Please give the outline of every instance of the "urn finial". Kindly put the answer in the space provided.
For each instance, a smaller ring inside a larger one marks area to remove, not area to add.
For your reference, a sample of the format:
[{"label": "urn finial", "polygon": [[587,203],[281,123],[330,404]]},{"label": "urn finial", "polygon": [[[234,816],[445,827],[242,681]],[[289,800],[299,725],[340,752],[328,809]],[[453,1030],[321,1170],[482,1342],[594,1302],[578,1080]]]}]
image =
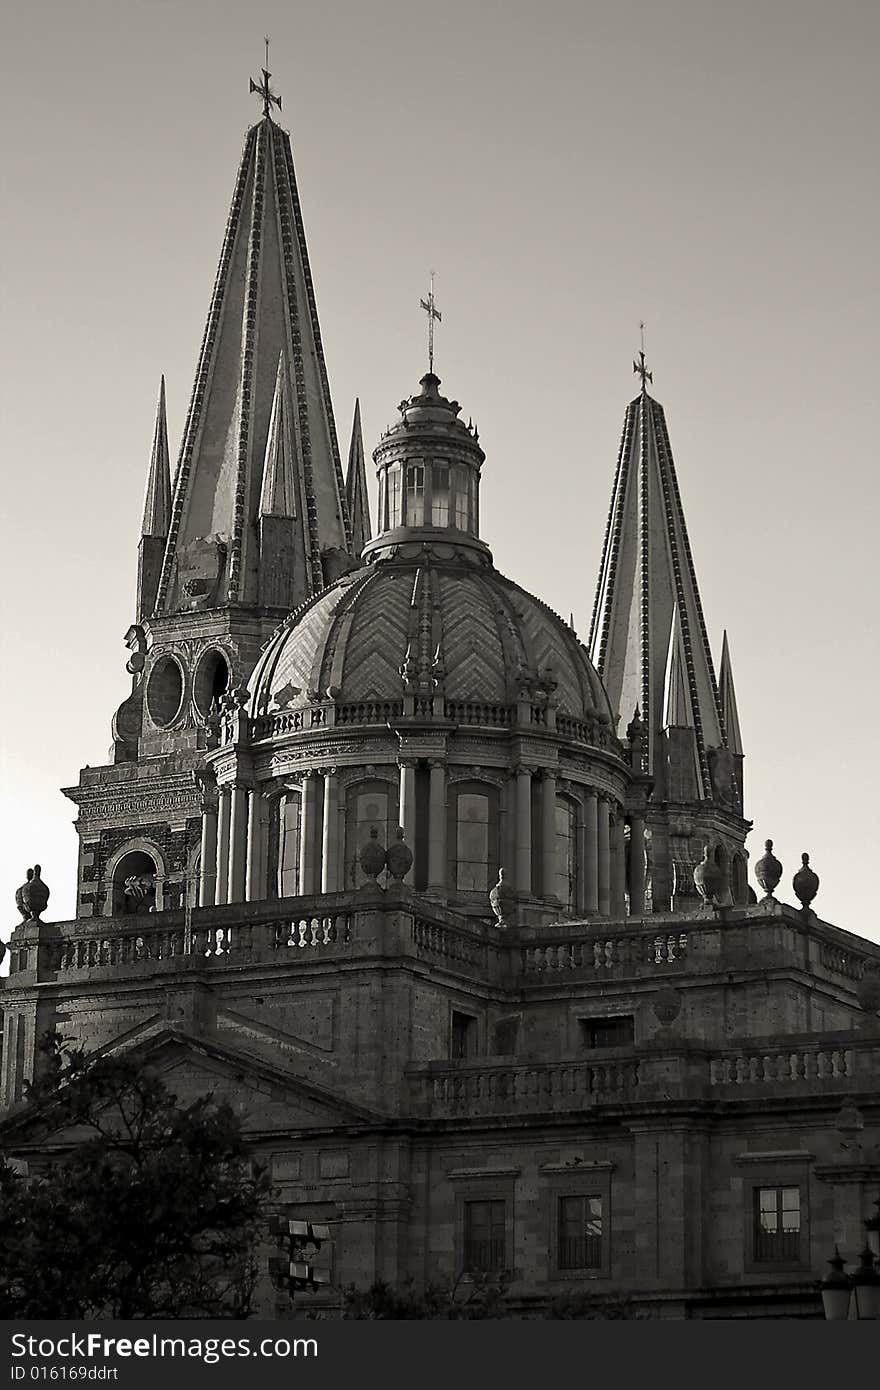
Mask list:
[{"label": "urn finial", "polygon": [[722,885],[722,875],[719,867],[713,855],[713,847],[711,841],[705,841],[703,848],[703,858],[695,867],[693,871],[693,880],[697,891],[706,905],[711,906],[717,904]]},{"label": "urn finial", "polygon": [[41,867],[38,863],[33,868],[27,870],[26,882],[17,890],[15,896],[16,904],[25,921],[39,922],[41,914],[46,908],[50,894],[49,888],[40,877]]},{"label": "urn finial", "polygon": [[768,838],[765,842],[765,854],[756,863],[754,872],[757,882],[764,891],[763,903],[772,903],[776,901],[773,895],[782,875],[783,867],[779,860],[773,855],[773,840]]},{"label": "urn finial", "polygon": [[810,867],[809,854],[805,852],[801,855],[802,865],[793,877],[792,884],[795,893],[805,913],[810,910],[810,906],[818,891],[820,880],[814,870]]},{"label": "urn finial", "polygon": [[404,840],[405,830],[399,826],[396,831],[396,840],[388,849],[386,853],[386,863],[392,878],[398,882],[402,882],[410,871],[413,861],[413,853]]},{"label": "urn finial", "polygon": [[504,878],[504,870],[502,866],[499,870],[498,882],[494,885],[489,894],[489,900],[499,927],[506,927],[510,925],[510,920],[515,910],[516,894]]},{"label": "urn finial", "polygon": [[378,830],[374,825],[370,831],[370,839],[361,847],[358,857],[361,868],[367,879],[375,883],[379,875],[386,866],[386,852],[383,846],[378,842]]}]

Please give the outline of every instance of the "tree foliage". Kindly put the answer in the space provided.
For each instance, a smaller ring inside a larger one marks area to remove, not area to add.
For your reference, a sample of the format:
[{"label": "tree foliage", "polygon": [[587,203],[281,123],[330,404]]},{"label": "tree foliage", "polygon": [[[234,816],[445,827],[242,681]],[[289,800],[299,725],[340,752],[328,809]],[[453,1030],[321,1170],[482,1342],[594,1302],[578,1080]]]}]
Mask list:
[{"label": "tree foliage", "polygon": [[343,1290],[342,1318],[364,1320],[399,1320],[422,1319],[459,1320],[494,1319],[509,1316],[505,1311],[506,1284],[503,1279],[485,1275],[460,1277],[455,1283],[427,1285],[420,1289],[411,1277],[398,1289],[379,1279],[368,1290],[358,1290],[353,1285]]},{"label": "tree foliage", "polygon": [[0,1165],[0,1315],[5,1318],[117,1319],[136,1318],[243,1318],[251,1314],[257,1270],[254,1254],[269,1186],[267,1175],[254,1166],[245,1149],[239,1121],[229,1105],[208,1095],[181,1106],[158,1074],[137,1060],[123,1057],[91,1057],[51,1034],[43,1041],[41,1080],[28,1091],[34,1118],[46,1134],[69,1136],[55,1151],[42,1142],[40,1156],[51,1155],[41,1171],[24,1176],[4,1159]]}]

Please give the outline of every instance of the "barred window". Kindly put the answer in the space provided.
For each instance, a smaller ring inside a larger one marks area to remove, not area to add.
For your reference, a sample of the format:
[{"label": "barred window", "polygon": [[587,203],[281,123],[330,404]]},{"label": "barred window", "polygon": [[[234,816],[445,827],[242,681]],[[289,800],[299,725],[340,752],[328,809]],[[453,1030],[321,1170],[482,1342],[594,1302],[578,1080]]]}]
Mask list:
[{"label": "barred window", "polygon": [[560,1270],[595,1269],[602,1267],[603,1216],[602,1197],[597,1195],[573,1195],[560,1197],[558,1203],[557,1265]]},{"label": "barred window", "polygon": [[595,1048],[628,1046],[634,1042],[634,1017],[622,1015],[602,1018],[580,1020],[583,1043],[587,1051]]},{"label": "barred window", "polygon": [[464,1267],[466,1271],[497,1272],[505,1267],[506,1202],[502,1199],[468,1201],[464,1205]]},{"label": "barred window", "polygon": [[477,1019],[471,1016],[454,1010],[451,1015],[450,1036],[450,1055],[452,1059],[462,1060],[474,1055],[476,1050]]},{"label": "barred window", "polygon": [[800,1207],[800,1189],[796,1186],[762,1187],[755,1189],[755,1262],[766,1263],[797,1260],[800,1255],[801,1214]]}]

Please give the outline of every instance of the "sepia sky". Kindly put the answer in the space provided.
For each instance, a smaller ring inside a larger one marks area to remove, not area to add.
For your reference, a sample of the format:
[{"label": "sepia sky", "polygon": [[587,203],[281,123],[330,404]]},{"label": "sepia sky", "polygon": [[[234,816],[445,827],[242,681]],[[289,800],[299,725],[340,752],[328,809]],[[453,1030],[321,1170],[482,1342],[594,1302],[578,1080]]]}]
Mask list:
[{"label": "sepia sky", "polygon": [[171,448],[176,455],[244,132],[261,112],[247,85],[263,64],[263,32],[272,36],[271,67],[293,146],[338,427],[346,449],[355,394],[360,396],[367,452],[426,368],[422,296],[436,269],[438,375],[478,426],[485,451],[481,528],[500,568],[574,622],[585,640],[624,409],[637,388],[631,364],[643,318],[654,393],[666,411],[716,664],[728,628],[743,736],[752,864],[770,835],[786,871],[778,895],[792,902],[791,877],[807,849],[822,882],[815,908],[827,921],[880,940],[872,883],[878,831],[877,443],[878,307],[877,74],[880,16],[876,0],[637,0],[303,0],[31,0],[2,16],[2,220],[0,224],[2,433],[2,875],[9,936],[15,889],[36,859],[52,892],[48,918],[75,913],[75,808],[57,790],[108,756],[111,716],[130,688],[122,636],[133,619],[138,535],[159,377],[166,373]]}]

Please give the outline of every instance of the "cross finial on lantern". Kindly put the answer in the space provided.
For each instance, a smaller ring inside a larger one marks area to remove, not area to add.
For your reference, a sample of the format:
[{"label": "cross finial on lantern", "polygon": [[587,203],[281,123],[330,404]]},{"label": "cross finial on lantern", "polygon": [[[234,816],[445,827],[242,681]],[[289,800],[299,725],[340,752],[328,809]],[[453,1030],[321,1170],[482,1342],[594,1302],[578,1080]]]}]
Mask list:
[{"label": "cross finial on lantern", "polygon": [[640,335],[641,347],[638,360],[633,360],[633,370],[640,376],[642,391],[645,392],[646,388],[646,381],[653,382],[653,377],[651,372],[647,370],[645,361],[644,322],[642,321],[639,326],[640,328]]},{"label": "cross finial on lantern", "polygon": [[271,91],[270,84],[271,73],[268,69],[269,53],[269,38],[265,36],[265,66],[262,71],[263,83],[257,83],[251,78],[249,89],[250,93],[256,93],[262,97],[264,106],[264,117],[271,118],[271,106],[275,105],[281,111],[282,103],[281,97],[276,95]]},{"label": "cross finial on lantern", "polygon": [[434,321],[442,321],[442,316],[435,303],[434,290],[434,273],[433,269],[430,273],[430,286],[428,298],[420,300],[420,305],[426,312],[428,316],[428,343],[429,371],[433,376],[434,348]]}]

